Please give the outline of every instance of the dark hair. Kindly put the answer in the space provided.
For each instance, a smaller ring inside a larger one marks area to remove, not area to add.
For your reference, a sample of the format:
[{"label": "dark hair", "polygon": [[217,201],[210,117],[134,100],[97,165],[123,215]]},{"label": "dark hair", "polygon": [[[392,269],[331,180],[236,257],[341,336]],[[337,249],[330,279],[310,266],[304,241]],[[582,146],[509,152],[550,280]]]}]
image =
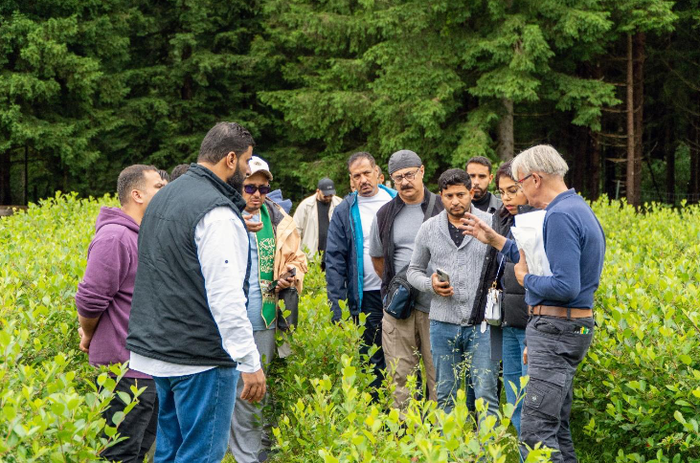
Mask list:
[{"label": "dark hair", "polygon": [[349,170],[352,165],[356,162],[362,159],[365,159],[369,160],[371,167],[375,167],[377,165],[374,157],[370,153],[366,152],[356,152],[349,157],[347,165]]},{"label": "dark hair", "polygon": [[234,152],[239,157],[250,147],[255,145],[252,135],[247,130],[237,123],[233,122],[219,122],[208,131],[201,144],[198,159],[199,162],[207,162],[216,164],[230,152]]},{"label": "dark hair", "polygon": [[502,164],[497,170],[495,177],[495,185],[498,190],[499,181],[501,177],[507,177],[515,181],[516,180],[513,176],[511,168],[512,160],[511,160]]},{"label": "dark hair", "polygon": [[190,165],[188,164],[180,164],[173,168],[171,172],[171,181],[173,181],[177,178],[181,176],[189,170]]},{"label": "dark hair", "polygon": [[466,190],[471,190],[472,184],[471,180],[469,176],[465,170],[453,168],[443,172],[439,178],[438,183],[440,191],[446,190],[449,186],[458,185],[463,185],[468,189]]},{"label": "dark hair", "polygon": [[489,173],[491,172],[492,168],[492,163],[488,158],[481,156],[477,156],[470,159],[469,159],[466,165],[465,169],[470,165],[468,164],[474,163],[479,164],[485,166],[489,169]]},{"label": "dark hair", "polygon": [[149,171],[160,172],[154,166],[137,164],[123,169],[119,175],[117,182],[117,191],[120,204],[123,206],[128,203],[131,191],[134,189],[140,189],[144,187],[144,172]]},{"label": "dark hair", "polygon": [[157,169],[159,176],[160,174],[161,179],[169,183],[171,181],[170,178],[171,178],[167,171],[161,169]]}]

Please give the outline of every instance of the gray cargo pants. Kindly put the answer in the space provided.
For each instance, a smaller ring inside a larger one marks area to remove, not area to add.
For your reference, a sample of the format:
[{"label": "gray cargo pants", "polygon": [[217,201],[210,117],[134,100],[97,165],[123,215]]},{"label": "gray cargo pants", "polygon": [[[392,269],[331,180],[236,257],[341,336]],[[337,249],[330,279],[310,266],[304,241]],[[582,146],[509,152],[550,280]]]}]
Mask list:
[{"label": "gray cargo pants", "polygon": [[[559,451],[552,454],[552,462],[577,462],[570,430],[569,422],[573,395],[573,380],[577,367],[585,356],[593,338],[594,318],[568,319],[545,316],[532,316],[527,326],[526,337],[528,353],[528,372],[530,377],[522,409],[521,422],[521,436],[522,443],[532,447],[539,442],[550,448]],[[523,459],[527,457],[527,450],[523,444],[522,450]]]}]

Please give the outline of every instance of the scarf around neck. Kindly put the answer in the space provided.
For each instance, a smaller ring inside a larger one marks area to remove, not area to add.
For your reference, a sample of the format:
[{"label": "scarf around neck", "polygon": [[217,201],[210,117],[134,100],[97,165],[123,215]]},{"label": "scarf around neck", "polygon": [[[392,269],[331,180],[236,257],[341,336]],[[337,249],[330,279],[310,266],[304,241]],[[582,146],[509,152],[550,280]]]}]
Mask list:
[{"label": "scarf around neck", "polygon": [[276,244],[272,222],[267,207],[264,203],[260,210],[260,217],[264,227],[256,233],[256,240],[258,251],[258,258],[259,280],[262,298],[262,307],[261,314],[267,328],[273,323],[276,317],[276,299],[274,291],[271,287],[274,279],[274,259]]}]

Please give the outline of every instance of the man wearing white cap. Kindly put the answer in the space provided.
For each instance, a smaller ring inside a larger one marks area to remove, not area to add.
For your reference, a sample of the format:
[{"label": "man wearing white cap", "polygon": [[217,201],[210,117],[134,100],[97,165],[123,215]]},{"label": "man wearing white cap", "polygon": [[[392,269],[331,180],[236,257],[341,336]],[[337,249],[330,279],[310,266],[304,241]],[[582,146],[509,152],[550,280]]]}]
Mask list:
[{"label": "man wearing white cap", "polygon": [[[249,162],[251,173],[243,182],[243,197],[247,203],[244,212],[249,236],[251,264],[249,283],[247,313],[253,329],[254,340],[260,354],[264,372],[275,354],[275,337],[279,291],[295,286],[301,292],[303,277],[307,270],[306,257],[300,249],[300,240],[294,220],[278,205],[267,198],[273,178],[268,163],[254,155]],[[262,405],[237,400],[232,417],[229,447],[237,463],[259,462],[262,451]],[[237,395],[243,391],[238,386]]]},{"label": "man wearing white cap", "polygon": [[311,258],[318,252],[326,252],[327,232],[334,209],[342,200],[336,193],[334,182],[328,178],[322,178],[318,183],[316,193],[304,199],[297,208],[294,214],[294,221],[296,222],[301,239],[302,249],[304,249],[308,257]]}]

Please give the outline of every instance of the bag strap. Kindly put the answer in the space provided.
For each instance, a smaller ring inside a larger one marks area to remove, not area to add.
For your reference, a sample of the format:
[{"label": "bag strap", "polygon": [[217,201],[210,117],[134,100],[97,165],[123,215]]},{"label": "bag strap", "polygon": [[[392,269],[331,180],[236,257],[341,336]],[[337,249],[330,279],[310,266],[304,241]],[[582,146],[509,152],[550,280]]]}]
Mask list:
[{"label": "bag strap", "polygon": [[423,221],[424,222],[431,217],[434,209],[437,195],[434,194],[430,192],[427,193],[430,195],[429,201],[424,214]]},{"label": "bag strap", "polygon": [[499,267],[498,267],[496,275],[492,285],[493,289],[497,287],[497,283],[499,279],[500,274],[506,259],[504,255],[500,260]]}]

